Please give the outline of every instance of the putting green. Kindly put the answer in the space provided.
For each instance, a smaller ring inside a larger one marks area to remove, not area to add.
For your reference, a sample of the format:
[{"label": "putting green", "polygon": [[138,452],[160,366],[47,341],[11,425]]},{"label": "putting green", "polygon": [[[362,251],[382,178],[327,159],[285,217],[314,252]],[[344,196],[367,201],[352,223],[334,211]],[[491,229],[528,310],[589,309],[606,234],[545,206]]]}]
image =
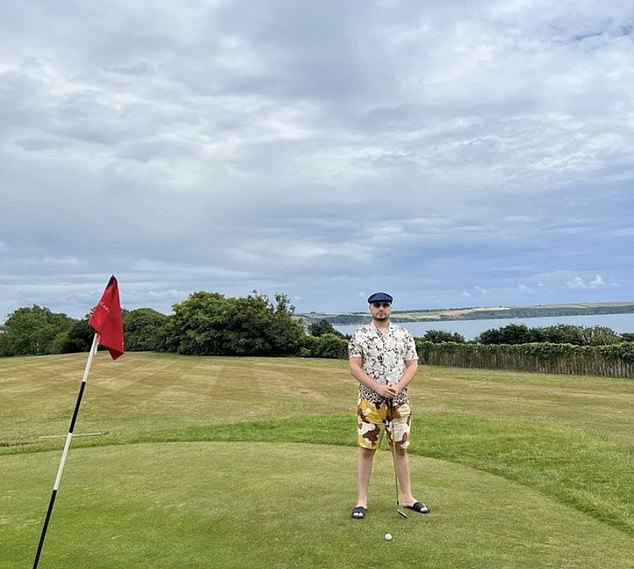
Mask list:
[{"label": "putting green", "polygon": [[[415,493],[433,509],[431,515],[410,514],[408,520],[399,520],[395,512],[394,480],[389,451],[381,451],[375,461],[368,517],[360,522],[349,518],[356,494],[355,467],[356,451],[350,447],[299,444],[198,442],[151,444],[75,449],[69,455],[39,568],[43,569],[182,568],[339,568],[392,566],[438,568],[631,568],[632,539],[615,529],[529,489],[499,477],[443,461],[411,456]],[[33,560],[60,455],[56,452],[0,456],[0,568],[28,568]],[[388,530],[395,536],[391,543],[382,538]]]}]

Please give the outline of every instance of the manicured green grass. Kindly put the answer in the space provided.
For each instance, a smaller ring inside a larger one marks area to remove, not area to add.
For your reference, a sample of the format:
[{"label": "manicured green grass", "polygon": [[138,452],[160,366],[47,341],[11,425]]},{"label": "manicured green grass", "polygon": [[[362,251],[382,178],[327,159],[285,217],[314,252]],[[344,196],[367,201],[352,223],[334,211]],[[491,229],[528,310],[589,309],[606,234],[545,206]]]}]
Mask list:
[{"label": "manicured green grass", "polygon": [[[99,352],[88,385],[75,433],[107,432],[99,436],[74,438],[40,567],[355,567],[366,554],[377,567],[398,560],[401,567],[630,567],[634,532],[632,466],[634,381],[423,367],[410,390],[415,414],[411,452],[415,492],[432,507],[432,515],[399,520],[394,513],[394,480],[388,451],[377,456],[368,518],[360,522],[348,518],[355,499],[354,411],[356,384],[343,361],[241,358],[195,358],[153,354],[129,354],[115,362]],[[85,355],[0,359],[0,569],[31,565],[64,440],[39,437],[66,433],[85,360]],[[396,535],[391,544],[382,540],[386,530]]]},{"label": "manicured green grass", "polygon": [[[398,566],[439,568],[454,567],[558,567],[628,567],[628,536],[612,528],[521,485],[459,465],[420,457],[411,458],[417,484],[426,486],[426,496],[435,509],[430,516],[411,515],[404,521],[395,517],[392,474],[389,452],[378,455],[372,488],[373,500],[367,519],[360,522],[349,519],[351,489],[354,484],[354,457],[347,448],[318,445],[271,443],[202,443],[162,443],[86,449],[73,453],[58,501],[41,567],[139,568],[172,567],[226,568],[263,567],[357,567],[361,556],[367,556],[379,567],[399,559]],[[1,550],[13,567],[28,567],[38,538],[50,475],[55,466],[55,453],[10,456],[3,459],[4,478],[19,489],[3,499],[4,524]],[[382,539],[387,530],[395,536],[390,544]]]}]

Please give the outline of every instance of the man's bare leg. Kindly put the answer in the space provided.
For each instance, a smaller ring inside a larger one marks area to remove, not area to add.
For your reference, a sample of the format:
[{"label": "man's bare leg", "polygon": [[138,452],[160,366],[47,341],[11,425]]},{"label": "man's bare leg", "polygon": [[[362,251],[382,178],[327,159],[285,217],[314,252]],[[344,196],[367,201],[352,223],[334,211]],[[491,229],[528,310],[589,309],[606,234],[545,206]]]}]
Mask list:
[{"label": "man's bare leg", "polygon": [[357,505],[367,508],[369,483],[372,471],[373,459],[375,454],[375,450],[371,449],[360,448],[357,461],[358,496]]},{"label": "man's bare leg", "polygon": [[412,506],[416,501],[412,493],[408,456],[406,451],[398,447],[397,444],[395,455],[396,464],[395,465],[397,476],[403,496],[403,504],[406,506]]}]

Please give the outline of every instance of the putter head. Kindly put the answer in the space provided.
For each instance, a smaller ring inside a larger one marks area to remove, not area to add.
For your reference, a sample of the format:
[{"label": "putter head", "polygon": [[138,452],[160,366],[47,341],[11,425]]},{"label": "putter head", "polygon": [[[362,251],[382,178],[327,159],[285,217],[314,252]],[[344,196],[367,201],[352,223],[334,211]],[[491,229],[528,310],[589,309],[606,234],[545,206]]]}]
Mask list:
[{"label": "putter head", "polygon": [[402,511],[398,508],[397,509],[397,514],[403,519],[407,519],[407,515]]}]

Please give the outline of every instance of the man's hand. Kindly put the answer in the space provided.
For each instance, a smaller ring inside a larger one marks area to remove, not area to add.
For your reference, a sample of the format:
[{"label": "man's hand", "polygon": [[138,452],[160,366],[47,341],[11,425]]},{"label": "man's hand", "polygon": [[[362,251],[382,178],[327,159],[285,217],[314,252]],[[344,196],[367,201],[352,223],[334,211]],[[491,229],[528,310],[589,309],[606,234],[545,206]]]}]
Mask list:
[{"label": "man's hand", "polygon": [[397,384],[389,384],[385,385],[379,385],[373,386],[374,391],[376,391],[380,396],[388,399],[392,399],[399,393],[399,389],[397,388]]}]

